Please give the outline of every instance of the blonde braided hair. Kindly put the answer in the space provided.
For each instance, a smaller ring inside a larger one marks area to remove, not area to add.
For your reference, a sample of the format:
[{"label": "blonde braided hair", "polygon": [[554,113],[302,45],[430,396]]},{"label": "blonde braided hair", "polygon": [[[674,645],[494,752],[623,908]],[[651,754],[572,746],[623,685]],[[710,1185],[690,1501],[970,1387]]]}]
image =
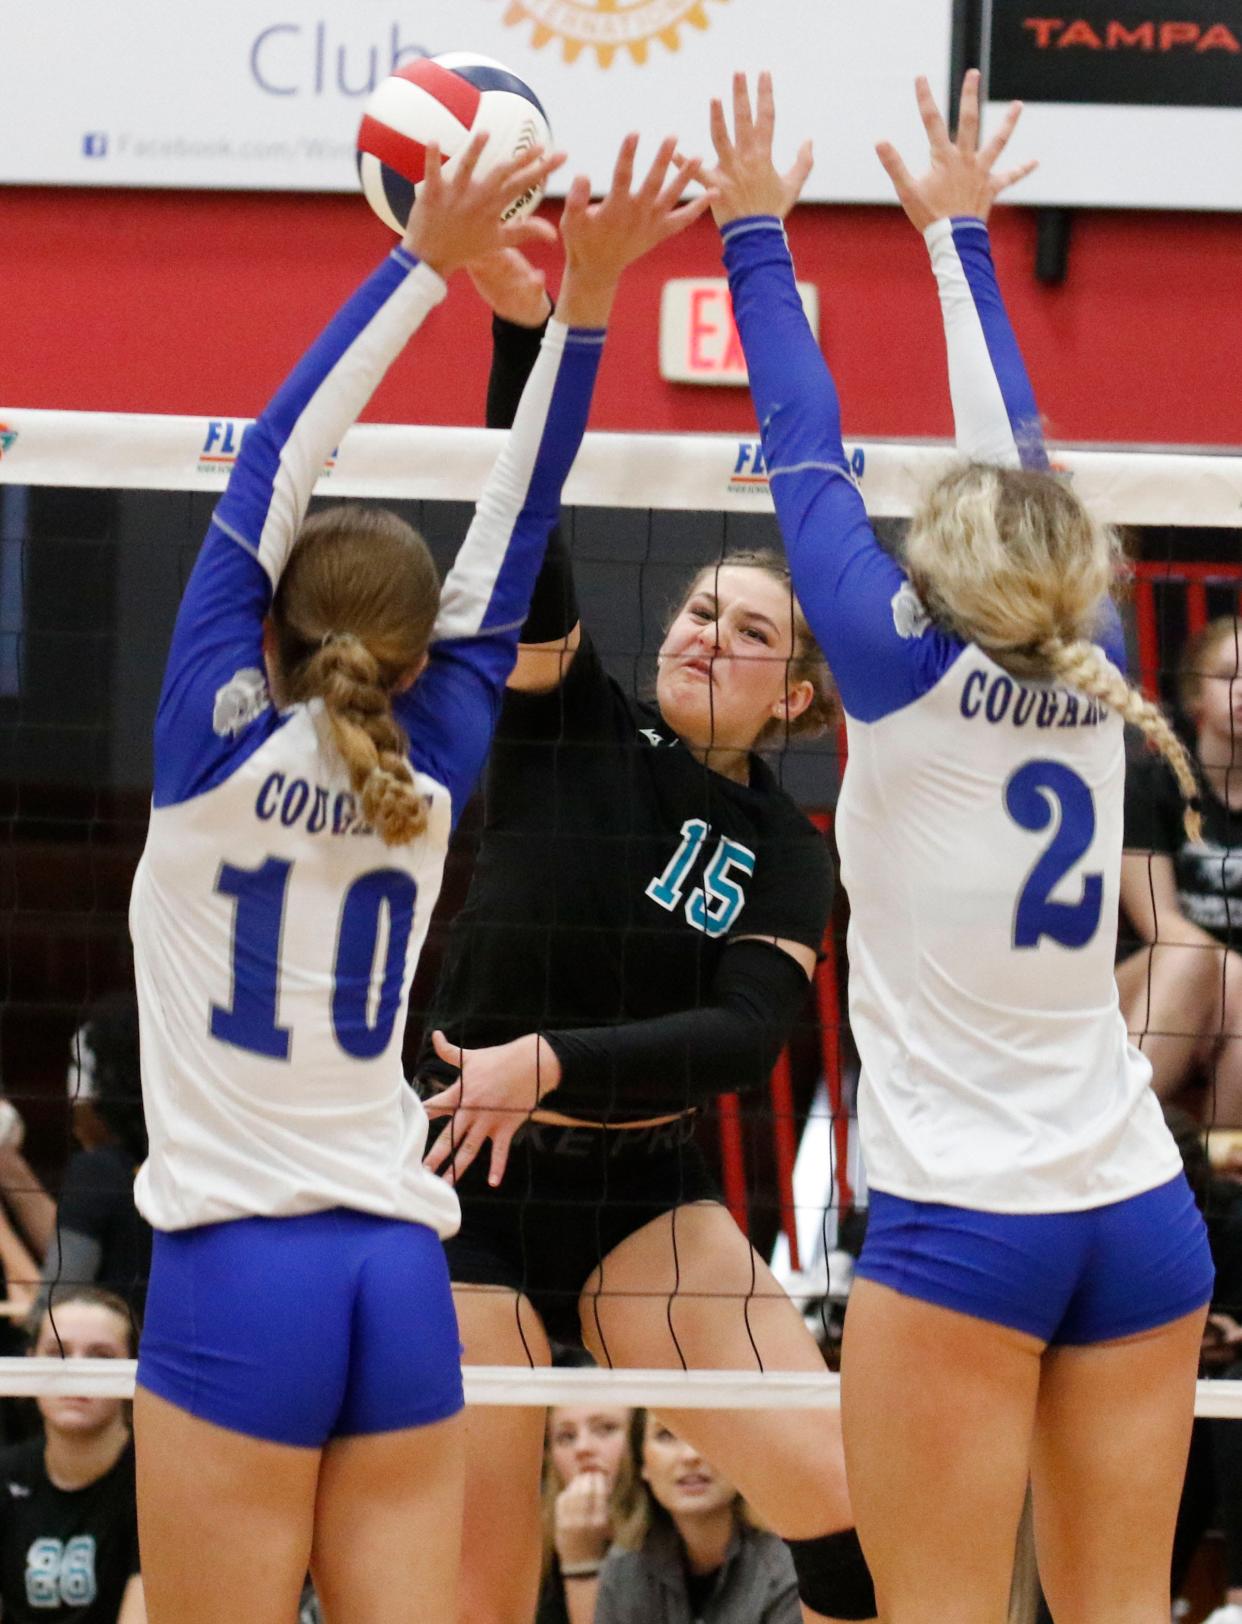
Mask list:
[{"label": "blonde braided hair", "polygon": [[1067,685],[1098,699],[1142,732],[1150,745],[1163,756],[1176,777],[1184,802],[1183,819],[1188,838],[1197,843],[1203,835],[1199,788],[1190,752],[1174,730],[1161,708],[1128,683],[1122,672],[1094,645],[1082,640],[1066,643],[1051,637],[1042,647],[1052,673]]},{"label": "blonde braided hair", "polygon": [[386,510],[343,505],[319,512],[304,524],[274,596],[272,618],[280,683],[289,701],[320,699],[364,816],[389,846],[416,839],[427,827],[428,805],[416,787],[408,756],[409,740],[392,711],[392,692],[415,672],[426,651],[439,605],[439,579],[425,542],[408,524]]},{"label": "blonde braided hair", "polygon": [[1192,841],[1201,838],[1198,784],[1191,757],[1160,708],[1135,689],[1092,641],[1101,606],[1124,571],[1124,557],[1117,532],[1093,519],[1068,483],[1046,472],[965,463],[949,471],[928,493],[912,523],[906,550],[907,569],[925,608],[939,624],[979,647],[1013,676],[1060,681],[1100,701],[1139,729],[1173,770],[1186,803],[1184,822]]}]

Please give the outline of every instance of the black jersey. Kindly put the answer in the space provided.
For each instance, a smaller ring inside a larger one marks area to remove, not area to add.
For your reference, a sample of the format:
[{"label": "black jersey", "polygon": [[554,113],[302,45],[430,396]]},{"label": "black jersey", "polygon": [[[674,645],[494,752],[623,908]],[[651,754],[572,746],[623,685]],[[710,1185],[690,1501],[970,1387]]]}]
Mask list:
[{"label": "black jersey", "polygon": [[129,1153],[118,1143],[110,1143],[74,1154],[67,1167],[58,1210],[58,1222],[63,1230],[86,1236],[99,1247],[100,1259],[95,1284],[120,1294],[140,1316],[143,1310],[151,1260],[152,1230],[138,1212],[134,1200],[134,1166]]},{"label": "black jersey", "polygon": [[112,1468],[93,1483],[74,1492],[58,1489],[49,1479],[44,1462],[44,1440],[39,1438],[0,1449],[0,1598],[5,1624],[115,1624],[127,1584],[139,1568],[133,1447],[128,1445]]},{"label": "black jersey", "polygon": [[[753,755],[749,784],[739,784],[701,765],[652,707],[633,701],[607,673],[586,636],[563,683],[549,694],[507,693],[485,786],[484,828],[469,894],[452,930],[430,1024],[467,1048],[501,1043],[533,1030],[614,1025],[696,1008],[707,997],[727,945],[738,937],[784,938],[819,950],[830,913],[833,872],[824,838]],[[654,1114],[650,1095],[636,1112],[613,1101],[612,1119]],[[687,1103],[673,1085],[661,1110],[681,1110]]]},{"label": "black jersey", "polygon": [[1242,950],[1242,811],[1230,810],[1199,774],[1203,827],[1202,841],[1192,844],[1184,828],[1182,795],[1171,771],[1161,758],[1147,756],[1128,763],[1125,805],[1125,847],[1130,850],[1150,850],[1168,855],[1173,861],[1181,909],[1187,920],[1205,930],[1226,946]]}]

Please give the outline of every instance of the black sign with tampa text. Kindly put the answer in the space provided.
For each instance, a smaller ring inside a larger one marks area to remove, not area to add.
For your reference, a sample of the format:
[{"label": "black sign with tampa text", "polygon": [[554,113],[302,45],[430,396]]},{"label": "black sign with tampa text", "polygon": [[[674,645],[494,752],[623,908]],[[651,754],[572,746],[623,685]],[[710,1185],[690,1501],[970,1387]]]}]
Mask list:
[{"label": "black sign with tampa text", "polygon": [[1242,0],[1068,0],[1064,6],[1042,5],[1039,0],[991,0],[989,100],[1196,107],[1242,107]]}]

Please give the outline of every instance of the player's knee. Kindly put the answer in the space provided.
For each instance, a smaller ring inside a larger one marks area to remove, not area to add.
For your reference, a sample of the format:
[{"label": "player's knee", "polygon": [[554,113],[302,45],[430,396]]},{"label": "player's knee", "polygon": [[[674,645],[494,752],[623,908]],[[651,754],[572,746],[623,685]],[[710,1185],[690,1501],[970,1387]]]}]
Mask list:
[{"label": "player's knee", "polygon": [[845,1620],[871,1620],[877,1615],[875,1592],[870,1573],[855,1529],[850,1529],[810,1539],[787,1541],[797,1574],[799,1598],[805,1606],[828,1617]]}]

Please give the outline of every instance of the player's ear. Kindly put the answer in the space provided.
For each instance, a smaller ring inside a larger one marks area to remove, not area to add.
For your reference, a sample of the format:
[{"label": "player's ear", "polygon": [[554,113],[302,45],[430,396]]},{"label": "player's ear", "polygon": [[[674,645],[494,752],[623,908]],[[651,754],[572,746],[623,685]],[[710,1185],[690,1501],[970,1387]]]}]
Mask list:
[{"label": "player's ear", "polygon": [[814,699],[814,686],[809,680],[803,679],[787,686],[785,694],[772,704],[772,713],[775,718],[791,723],[804,714]]},{"label": "player's ear", "polygon": [[429,660],[429,653],[425,650],[416,663],[406,670],[394,685],[392,692],[396,694],[408,691],[426,668]]}]

